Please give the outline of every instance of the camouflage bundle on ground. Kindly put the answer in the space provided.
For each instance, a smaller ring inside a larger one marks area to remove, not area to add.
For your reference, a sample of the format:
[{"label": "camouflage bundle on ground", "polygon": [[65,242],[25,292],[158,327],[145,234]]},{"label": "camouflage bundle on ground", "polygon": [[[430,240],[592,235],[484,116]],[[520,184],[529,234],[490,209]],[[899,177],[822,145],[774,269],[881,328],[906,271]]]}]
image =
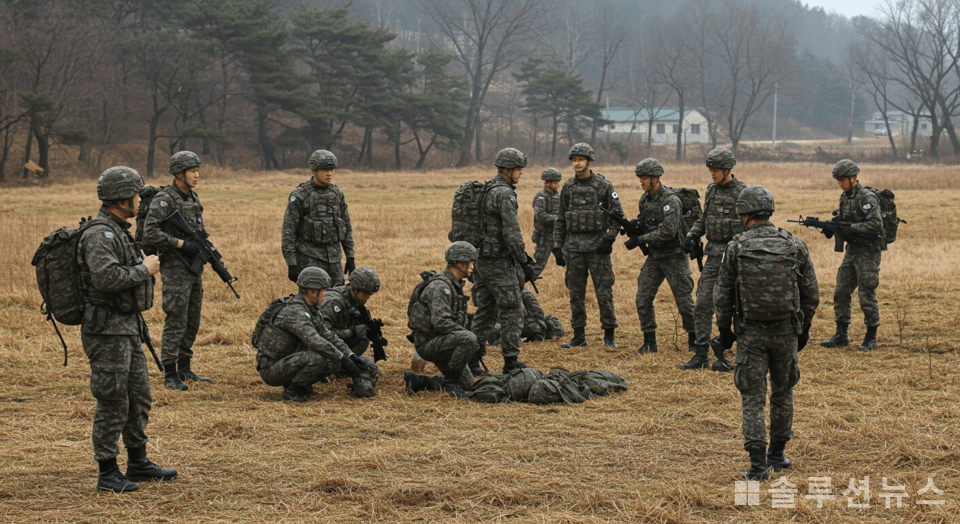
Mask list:
[{"label": "camouflage bundle on ground", "polygon": [[470,400],[489,403],[510,402],[525,402],[542,405],[556,403],[581,403],[594,397],[605,396],[612,392],[621,392],[627,390],[626,380],[613,372],[591,370],[571,372],[561,368],[552,368],[549,373],[530,368],[523,368],[504,375],[491,375],[476,382]]}]

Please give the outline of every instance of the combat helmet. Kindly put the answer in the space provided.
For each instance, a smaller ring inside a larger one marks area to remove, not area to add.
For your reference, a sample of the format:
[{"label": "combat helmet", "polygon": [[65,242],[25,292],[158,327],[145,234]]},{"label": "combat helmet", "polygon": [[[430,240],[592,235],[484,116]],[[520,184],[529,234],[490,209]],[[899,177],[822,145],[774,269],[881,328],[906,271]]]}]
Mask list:
[{"label": "combat helmet", "polygon": [[170,174],[175,175],[189,170],[193,168],[200,167],[201,163],[200,157],[195,153],[188,151],[180,151],[171,156],[169,166],[169,170]]},{"label": "combat helmet", "polygon": [[124,166],[116,166],[108,169],[101,174],[98,181],[97,190],[98,199],[102,201],[108,201],[125,200],[133,198],[144,185],[141,175],[134,169]]},{"label": "combat helmet", "polygon": [[299,275],[297,281],[297,286],[302,289],[319,290],[326,289],[331,286],[331,280],[327,272],[320,268],[314,267],[307,267],[302,270]]},{"label": "combat helmet", "polygon": [[763,215],[772,215],[775,209],[774,199],[771,193],[765,187],[756,185],[747,187],[740,192],[736,202],[736,213],[739,215],[752,215],[756,214]]},{"label": "combat helmet", "polygon": [[662,165],[657,159],[651,158],[647,158],[638,163],[635,169],[635,173],[637,177],[659,177],[663,175],[664,171]]},{"label": "combat helmet", "polygon": [[476,261],[478,258],[478,253],[475,247],[466,241],[458,241],[451,244],[445,252],[445,260],[452,263]]},{"label": "combat helmet", "polygon": [[309,160],[308,165],[311,170],[328,169],[338,169],[338,161],[335,155],[329,151],[321,149],[313,152]]},{"label": "combat helmet", "polygon": [[832,171],[832,176],[834,179],[854,177],[858,175],[860,171],[859,167],[850,159],[843,159],[837,163]]},{"label": "combat helmet", "polygon": [[736,164],[736,160],[732,151],[726,148],[716,148],[711,150],[706,157],[705,164],[708,169],[732,169]]},{"label": "combat helmet", "polygon": [[579,156],[584,157],[591,161],[595,161],[596,157],[594,149],[590,145],[586,143],[578,143],[573,145],[568,155],[568,158],[571,159],[575,156]]},{"label": "combat helmet", "polygon": [[558,169],[550,167],[543,171],[541,178],[544,181],[558,181],[562,180],[562,175]]},{"label": "combat helmet", "polygon": [[516,168],[522,168],[527,166],[527,158],[522,152],[514,148],[505,148],[499,151],[495,159],[495,166],[499,168],[505,168],[509,169]]},{"label": "combat helmet", "polygon": [[348,282],[354,289],[371,295],[377,293],[380,288],[380,280],[377,274],[373,269],[364,266],[356,269],[350,273]]}]

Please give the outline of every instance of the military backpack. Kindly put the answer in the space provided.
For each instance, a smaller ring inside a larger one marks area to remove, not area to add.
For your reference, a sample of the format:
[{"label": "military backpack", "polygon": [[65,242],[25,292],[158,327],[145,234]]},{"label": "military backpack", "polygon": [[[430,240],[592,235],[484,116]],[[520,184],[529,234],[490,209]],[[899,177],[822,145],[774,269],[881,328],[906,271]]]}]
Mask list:
[{"label": "military backpack", "polygon": [[452,242],[465,241],[479,249],[483,236],[483,204],[486,197],[493,185],[491,181],[484,182],[472,181],[459,186],[455,193],[452,206],[451,219],[451,229],[447,238]]},{"label": "military backpack", "polygon": [[259,343],[263,332],[267,325],[269,325],[284,306],[297,296],[294,293],[287,296],[274,299],[260,316],[257,321],[251,337],[251,344],[254,348],[259,349]]},{"label": "military backpack", "polygon": [[430,312],[426,311],[426,307],[420,303],[420,298],[425,288],[432,282],[437,279],[442,278],[436,271],[430,270],[420,272],[421,281],[417,285],[411,295],[408,304],[407,312],[408,320],[408,328],[415,332],[428,333],[433,329],[430,323]]},{"label": "military backpack", "polygon": [[798,284],[799,266],[797,258],[798,249],[790,234],[782,229],[775,236],[749,236],[740,233],[734,240],[739,246],[736,262],[737,276],[738,309],[742,318],[763,321],[785,320],[794,316],[800,308],[800,301]]},{"label": "military backpack", "polygon": [[696,222],[702,216],[702,209],[698,190],[687,188],[673,188],[673,190],[680,200],[683,220],[680,233],[682,237],[686,235]]},{"label": "military backpack", "polygon": [[888,189],[879,190],[866,186],[864,188],[872,192],[877,196],[880,206],[884,231],[884,243],[889,244],[896,241],[898,227],[900,222],[907,223],[906,221],[898,217],[894,193]]},{"label": "military backpack", "polygon": [[139,192],[140,200],[139,208],[136,219],[135,241],[141,244],[143,250],[146,255],[154,255],[159,252],[155,246],[143,243],[145,220],[154,197],[168,186],[162,186],[158,187],[145,185]]}]

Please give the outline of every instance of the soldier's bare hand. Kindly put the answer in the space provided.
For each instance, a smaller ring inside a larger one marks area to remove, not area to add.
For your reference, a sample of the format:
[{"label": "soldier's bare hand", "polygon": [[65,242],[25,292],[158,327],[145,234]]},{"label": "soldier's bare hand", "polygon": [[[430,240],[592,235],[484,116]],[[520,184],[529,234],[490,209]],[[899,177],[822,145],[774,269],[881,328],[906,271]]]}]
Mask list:
[{"label": "soldier's bare hand", "polygon": [[160,267],[160,262],[158,256],[154,255],[147,256],[142,251],[141,254],[143,257],[143,263],[147,268],[150,275],[155,275],[159,273]]}]

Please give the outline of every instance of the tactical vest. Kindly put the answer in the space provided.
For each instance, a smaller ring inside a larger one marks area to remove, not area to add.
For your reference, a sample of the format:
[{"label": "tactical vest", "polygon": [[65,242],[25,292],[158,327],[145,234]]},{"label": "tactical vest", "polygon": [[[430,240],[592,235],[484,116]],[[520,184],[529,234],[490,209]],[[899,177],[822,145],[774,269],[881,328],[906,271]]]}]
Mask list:
[{"label": "tactical vest", "polygon": [[[290,306],[296,299],[298,295],[291,295],[275,300],[282,300],[282,304],[273,311],[271,311],[268,319],[260,318],[263,323],[263,328],[259,335],[257,347],[260,353],[274,360],[279,360],[296,352],[301,347],[301,340],[293,334],[275,325],[275,319],[280,312]],[[311,322],[317,322],[317,315],[311,314]]]},{"label": "tactical vest", "polygon": [[[202,216],[203,208],[196,193],[191,191],[185,199],[182,193],[173,183],[169,186],[164,187],[161,191],[167,194],[177,209],[169,211],[179,211],[192,230],[197,231],[205,231]],[[193,261],[187,259],[180,249],[165,247],[161,251],[161,255],[166,255],[173,254],[186,265],[190,265]],[[173,237],[181,239],[185,239],[185,234],[171,224],[164,222],[161,227],[164,232]]]},{"label": "tactical vest", "polygon": [[800,300],[798,282],[799,273],[798,248],[788,232],[781,229],[774,234],[757,235],[748,233],[740,234],[735,238],[738,248],[736,261],[737,273],[738,309],[742,318],[760,321],[786,320],[794,317],[800,309]]},{"label": "tactical vest", "polygon": [[[841,194],[839,204],[840,220],[858,223],[867,221],[868,217],[868,210],[863,210],[865,196],[873,193],[858,183],[857,188],[857,194],[855,198],[850,198],[846,192]],[[847,246],[856,250],[885,249],[886,245],[884,232],[882,228],[876,243],[872,246],[858,246],[854,243]],[[879,207],[879,197],[877,197],[877,204]]]},{"label": "tactical vest", "polygon": [[[93,305],[105,306],[119,313],[134,313],[148,310],[152,308],[154,296],[154,281],[152,277],[130,288],[117,292],[107,292],[96,289],[92,282],[92,274],[85,260],[85,249],[82,242],[77,255],[80,266],[81,287],[85,303]],[[136,266],[143,263],[140,246],[136,243],[130,233],[110,220],[96,219],[96,223],[92,225],[89,234],[105,234],[107,229],[120,241],[122,250],[118,257],[124,266]],[[93,228],[100,229],[94,232]]]},{"label": "tactical vest", "polygon": [[503,240],[503,223],[498,208],[489,209],[498,199],[512,197],[516,200],[516,193],[510,185],[497,184],[492,187],[486,195],[483,205],[482,231],[481,243],[479,247],[479,256],[484,257],[507,257],[509,253]]},{"label": "tactical vest", "polygon": [[[644,193],[640,200],[639,205],[642,221],[642,230],[644,234],[654,231],[662,223],[667,212],[663,209],[666,204],[664,203],[667,198],[676,194],[673,190],[661,184],[660,192],[659,192],[656,203],[650,200],[649,193]],[[648,244],[653,248],[661,250],[674,247],[678,247],[682,242],[683,238],[679,227],[675,237],[665,241],[651,242]],[[677,212],[682,214],[682,209],[678,209]],[[682,215],[680,219],[682,222]]]},{"label": "tactical vest", "polygon": [[705,219],[705,236],[709,242],[725,245],[737,235],[744,232],[744,226],[739,216],[736,212],[736,201],[740,192],[747,186],[742,182],[735,180],[723,187],[713,183],[708,191],[704,213],[707,215]]},{"label": "tactical vest", "polygon": [[421,299],[423,291],[432,283],[439,280],[443,282],[452,291],[450,296],[452,313],[458,325],[465,326],[467,322],[467,305],[469,298],[463,292],[461,288],[451,281],[445,274],[425,271],[420,274],[423,281],[415,288],[408,305],[408,328],[417,333],[424,334],[432,336],[434,331],[431,316],[430,306]]},{"label": "tactical vest", "polygon": [[563,214],[567,231],[571,233],[592,233],[606,231],[609,220],[606,215],[598,206],[601,202],[600,189],[604,178],[601,174],[593,173],[594,179],[587,185],[575,180],[567,186],[569,197],[567,211]]},{"label": "tactical vest", "polygon": [[[335,244],[340,242],[346,237],[346,225],[341,214],[342,197],[336,187],[331,185],[324,188],[317,188],[310,180],[298,186],[307,195],[301,202],[301,221],[298,235],[300,240],[309,244],[320,245]],[[306,210],[302,209],[304,204],[308,206]]]},{"label": "tactical vest", "polygon": [[[543,209],[543,213],[550,215],[556,215],[559,208],[560,199],[559,198],[559,192],[552,194],[546,190],[542,190],[535,195],[535,199],[543,198],[545,203]],[[553,229],[552,225],[548,227],[542,220],[535,220],[534,225],[534,235],[545,240],[552,240]],[[536,238],[533,243],[540,243]]]}]

